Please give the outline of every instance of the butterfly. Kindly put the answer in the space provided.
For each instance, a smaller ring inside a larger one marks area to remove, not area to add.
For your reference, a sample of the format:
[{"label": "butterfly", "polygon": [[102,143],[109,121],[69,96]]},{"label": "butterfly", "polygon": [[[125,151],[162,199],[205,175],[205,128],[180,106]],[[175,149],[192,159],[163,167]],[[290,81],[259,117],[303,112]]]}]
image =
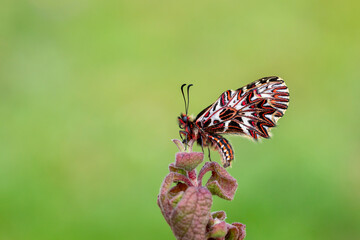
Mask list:
[{"label": "butterfly", "polygon": [[208,147],[209,151],[209,159],[210,157],[210,148],[219,152],[221,157],[221,162],[225,168],[231,166],[234,156],[234,152],[230,142],[221,135],[226,134],[232,134],[241,135],[256,140],[260,138],[270,138],[270,129],[276,126],[277,121],[283,116],[288,107],[289,99],[289,92],[285,83],[280,77],[274,76],[262,78],[236,90],[228,90],[221,94],[219,98],[212,104],[203,110],[194,118],[188,115],[189,99],[189,90],[192,84],[188,85],[187,90],[187,100],[186,102],[184,91],[185,84],[181,85],[181,90],[185,104],[185,112],[178,117],[178,122],[180,129],[179,133],[185,145],[191,140],[195,141],[202,147]]}]

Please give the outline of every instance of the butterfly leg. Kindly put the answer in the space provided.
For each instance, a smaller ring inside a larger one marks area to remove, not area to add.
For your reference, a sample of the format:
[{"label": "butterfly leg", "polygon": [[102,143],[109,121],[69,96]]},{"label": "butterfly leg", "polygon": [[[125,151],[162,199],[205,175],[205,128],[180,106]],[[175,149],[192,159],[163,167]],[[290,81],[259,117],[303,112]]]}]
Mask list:
[{"label": "butterfly leg", "polygon": [[179,131],[179,135],[183,143],[184,140],[183,137],[183,131]]},{"label": "butterfly leg", "polygon": [[[185,144],[185,150],[187,149],[188,141],[187,142],[188,136],[188,132],[184,131],[179,131],[179,134],[183,144]],[[184,137],[185,135],[185,139]]]},{"label": "butterfly leg", "polygon": [[212,160],[211,159],[210,150],[210,146],[208,146],[208,156],[210,163]]},{"label": "butterfly leg", "polygon": [[188,132],[185,132],[185,141],[184,139],[185,143],[185,150],[187,150],[188,144]]},{"label": "butterfly leg", "polygon": [[197,144],[201,146],[202,152],[204,155],[203,141],[203,139],[201,135],[200,136],[197,140]]}]

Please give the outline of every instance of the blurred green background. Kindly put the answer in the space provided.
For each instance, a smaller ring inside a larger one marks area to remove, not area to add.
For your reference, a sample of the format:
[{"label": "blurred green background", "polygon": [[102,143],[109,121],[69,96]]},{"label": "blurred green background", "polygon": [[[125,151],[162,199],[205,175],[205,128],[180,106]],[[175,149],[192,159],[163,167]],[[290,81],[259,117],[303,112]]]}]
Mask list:
[{"label": "blurred green background", "polygon": [[[247,225],[247,240],[277,239],[310,240],[360,239],[360,143],[359,130],[360,26],[359,3],[355,1],[113,1],[81,0],[77,1],[21,0],[1,0],[0,7],[0,240],[45,239],[175,239],[155,203],[159,188],[177,149],[170,139],[179,137],[176,117],[185,109],[179,87],[183,83],[193,83],[189,111],[195,115],[215,100],[225,90],[238,88],[264,76],[279,75],[285,80],[290,90],[290,103],[288,111],[273,132],[273,139],[255,143],[240,137],[229,137],[236,154],[236,160],[229,171],[240,183],[234,202],[214,198],[213,210],[226,210],[229,222],[239,221]],[[219,159],[219,155],[213,152],[213,158]]]}]

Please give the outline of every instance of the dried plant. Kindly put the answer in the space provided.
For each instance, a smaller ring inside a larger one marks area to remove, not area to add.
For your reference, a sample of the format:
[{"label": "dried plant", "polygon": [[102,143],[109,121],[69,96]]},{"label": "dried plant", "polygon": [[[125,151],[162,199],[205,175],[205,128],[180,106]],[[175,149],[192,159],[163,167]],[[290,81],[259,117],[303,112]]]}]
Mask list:
[{"label": "dried plant", "polygon": [[[238,185],[236,180],[221,166],[215,162],[206,162],[197,175],[196,168],[203,160],[204,154],[200,152],[192,152],[193,141],[189,142],[187,152],[180,140],[172,140],[178,147],[180,152],[176,153],[175,163],[171,163],[169,166],[170,173],[166,176],[162,183],[158,197],[158,204],[165,219],[170,226],[176,238],[180,240],[202,240],[206,239],[227,240],[241,240],[245,238],[245,225],[237,222],[230,224],[225,222],[226,214],[224,211],[211,212],[212,200],[212,195],[216,195],[221,198],[231,201],[234,197]],[[203,177],[207,172],[211,172],[211,176],[204,186],[202,182]]]}]

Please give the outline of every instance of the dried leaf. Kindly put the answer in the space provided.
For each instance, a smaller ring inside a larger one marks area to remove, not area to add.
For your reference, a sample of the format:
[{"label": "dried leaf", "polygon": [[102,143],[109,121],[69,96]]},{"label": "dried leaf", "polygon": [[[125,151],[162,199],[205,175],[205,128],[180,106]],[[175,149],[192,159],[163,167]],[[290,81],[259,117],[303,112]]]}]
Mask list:
[{"label": "dried leaf", "polygon": [[218,212],[214,212],[211,214],[213,219],[217,219],[222,220],[222,221],[226,219],[226,213],[223,211],[216,211]]},{"label": "dried leaf", "polygon": [[231,225],[236,227],[238,229],[239,233],[238,239],[237,237],[236,240],[243,240],[246,236],[246,225],[241,223],[235,222],[236,223],[232,223]]},{"label": "dried leaf", "polygon": [[212,196],[210,192],[204,187],[189,187],[184,194],[182,198],[174,210],[170,218],[170,225],[177,239],[190,240],[190,239],[197,240],[204,240],[206,235],[206,226],[209,220],[209,216],[210,210],[212,203]]},{"label": "dried leaf", "polygon": [[210,171],[212,172],[212,176],[211,176],[206,184],[206,186],[213,195],[216,195],[224,199],[228,200],[232,200],[235,194],[238,185],[236,179],[235,179],[221,166],[218,163],[214,162],[207,162],[199,172],[198,181],[201,182],[203,177],[204,176],[206,172]]},{"label": "dried leaf", "polygon": [[177,139],[172,139],[172,140],[176,145],[178,148],[180,152],[184,152],[185,151],[185,147],[181,141]]},{"label": "dried leaf", "polygon": [[[182,190],[175,187],[171,188],[171,185],[175,182],[181,181],[184,184],[188,186],[192,186],[192,184],[189,179],[185,177],[185,176],[178,173],[171,172],[171,173],[167,175],[163,181],[158,198],[157,202],[165,219],[168,223],[170,226],[170,214],[172,213],[173,209],[171,198],[172,198],[177,195],[177,193],[181,191]],[[184,188],[183,184],[181,187]],[[179,185],[177,185],[180,189]]]},{"label": "dried leaf", "polygon": [[176,155],[175,165],[174,167],[186,170],[187,171],[191,171],[195,169],[203,160],[204,156],[204,154],[200,152],[189,152],[191,153],[183,152],[177,152]]},{"label": "dried leaf", "polygon": [[227,234],[228,231],[226,222],[217,220],[219,221],[219,222],[212,226],[209,232],[209,238],[224,238]]}]

